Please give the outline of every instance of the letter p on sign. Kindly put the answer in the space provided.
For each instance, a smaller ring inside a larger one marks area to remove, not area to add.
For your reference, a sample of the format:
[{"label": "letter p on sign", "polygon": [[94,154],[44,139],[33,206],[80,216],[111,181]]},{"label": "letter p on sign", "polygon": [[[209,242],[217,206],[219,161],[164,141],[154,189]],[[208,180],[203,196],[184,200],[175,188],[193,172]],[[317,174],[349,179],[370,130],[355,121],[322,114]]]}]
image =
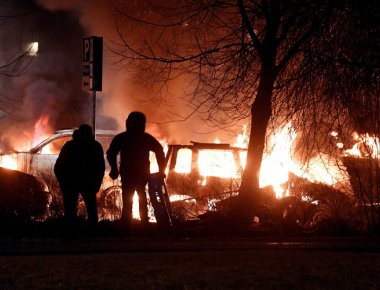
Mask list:
[{"label": "letter p on sign", "polygon": [[83,62],[88,62],[92,61],[91,58],[91,53],[92,55],[91,48],[91,38],[83,38]]}]

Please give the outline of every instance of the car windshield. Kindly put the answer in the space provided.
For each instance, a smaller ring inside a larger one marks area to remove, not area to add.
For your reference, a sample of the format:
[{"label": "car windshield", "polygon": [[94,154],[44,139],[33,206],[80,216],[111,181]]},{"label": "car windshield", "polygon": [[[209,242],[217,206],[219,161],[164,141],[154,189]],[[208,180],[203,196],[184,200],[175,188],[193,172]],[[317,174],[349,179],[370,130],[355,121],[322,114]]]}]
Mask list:
[{"label": "car windshield", "polygon": [[[72,139],[72,136],[64,136],[56,139],[48,143],[41,148],[38,152],[38,153],[45,154],[59,154],[64,144],[68,141]],[[108,149],[113,137],[114,136],[110,136],[106,135],[105,136],[97,135],[96,138],[98,142],[102,145],[104,151],[105,153]]]},{"label": "car windshield", "polygon": [[56,139],[42,147],[41,151],[39,152],[42,154],[59,154],[64,144],[68,141],[72,139],[72,137],[70,136],[66,136],[64,137],[63,137]]}]

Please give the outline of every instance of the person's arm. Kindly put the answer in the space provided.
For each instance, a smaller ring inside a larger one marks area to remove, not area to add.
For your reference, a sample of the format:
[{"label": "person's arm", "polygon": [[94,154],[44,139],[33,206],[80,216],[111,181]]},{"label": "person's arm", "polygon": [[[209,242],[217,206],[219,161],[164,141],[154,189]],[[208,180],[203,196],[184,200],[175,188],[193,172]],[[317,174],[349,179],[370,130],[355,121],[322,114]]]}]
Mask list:
[{"label": "person's arm", "polygon": [[159,168],[159,172],[163,175],[165,175],[165,154],[162,146],[153,136],[151,139],[151,152],[152,150],[155,154],[157,162]]},{"label": "person's arm", "polygon": [[114,137],[106,154],[107,154],[107,159],[110,165],[111,169],[109,175],[112,179],[116,179],[119,175],[119,172],[117,164],[117,155],[119,154],[121,145],[120,135],[118,135]]}]

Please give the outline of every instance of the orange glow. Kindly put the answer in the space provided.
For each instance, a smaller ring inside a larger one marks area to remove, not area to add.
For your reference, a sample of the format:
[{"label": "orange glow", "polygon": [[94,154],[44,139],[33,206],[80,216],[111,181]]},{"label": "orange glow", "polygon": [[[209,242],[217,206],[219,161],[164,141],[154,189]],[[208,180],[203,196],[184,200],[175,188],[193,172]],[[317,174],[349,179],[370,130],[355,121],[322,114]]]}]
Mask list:
[{"label": "orange glow", "polygon": [[[322,153],[312,159],[307,165],[301,164],[294,158],[293,146],[297,133],[290,122],[267,136],[267,142],[263,157],[259,180],[261,187],[272,186],[278,199],[287,195],[287,184],[290,172],[312,182],[319,182],[334,186],[347,180],[340,169],[345,167],[340,160],[333,159]],[[197,184],[201,186],[206,186],[208,177],[232,178],[237,179],[241,178],[241,169],[245,169],[246,161],[246,151],[240,151],[235,154],[231,151],[218,149],[210,150],[203,149],[199,151],[197,161],[190,149],[183,148],[178,150],[177,159],[174,170],[178,173],[185,174],[190,174],[195,165],[201,177]],[[360,135],[355,132],[353,136],[357,143],[350,149],[344,151],[345,156],[356,156],[362,158],[378,158],[380,150],[379,138],[365,134]],[[48,137],[51,131],[49,115],[44,114],[35,123],[33,132],[32,145],[36,145]],[[237,135],[233,147],[246,149],[248,145],[248,125],[244,125],[241,132]],[[11,169],[17,169],[17,155],[0,155],[0,166]],[[133,218],[139,219],[138,195],[135,193],[133,197]],[[150,173],[158,172],[158,166],[154,154],[150,155]],[[42,150],[41,154],[53,154],[51,145],[47,144]],[[337,132],[333,131],[328,134],[336,140],[339,136]],[[168,146],[166,141],[162,139],[161,143],[167,153]],[[344,148],[343,143],[337,143],[337,148]],[[220,143],[220,139],[216,138],[215,143]]]},{"label": "orange glow", "polygon": [[267,149],[263,156],[262,166],[261,166],[259,182],[261,187],[272,185],[277,198],[283,197],[285,193],[281,185],[286,183],[288,180],[290,170],[296,174],[299,169],[297,165],[292,161],[291,152],[292,146],[296,136],[296,133],[289,123],[269,137]]},{"label": "orange glow", "polygon": [[192,152],[190,149],[183,148],[179,150],[178,149],[177,162],[175,166],[175,172],[180,173],[188,174],[191,172]]},{"label": "orange glow", "polygon": [[12,154],[10,155],[6,155],[0,156],[0,167],[1,167],[13,170],[17,170],[17,156],[16,154]]},{"label": "orange glow", "polygon": [[374,136],[370,136],[367,132],[367,134],[362,134],[360,135],[355,132],[353,135],[354,139],[358,141],[356,144],[354,144],[352,148],[345,151],[346,156],[349,156],[365,158],[379,158],[380,150],[380,142],[379,138]]},{"label": "orange glow", "polygon": [[139,206],[139,200],[137,192],[135,191],[133,196],[132,211],[132,215],[133,219],[140,220],[141,218],[140,219]]},{"label": "orange glow", "polygon": [[[260,187],[272,186],[277,198],[285,197],[288,193],[286,184],[288,181],[290,172],[300,177],[307,179],[312,182],[319,182],[331,185],[347,182],[347,178],[342,174],[340,168],[344,167],[342,162],[330,158],[326,155],[320,154],[312,159],[308,165],[300,164],[293,158],[292,149],[297,135],[296,131],[292,128],[291,123],[287,124],[268,136],[266,149],[263,155],[263,159],[259,179]],[[199,181],[199,185],[203,186],[207,185],[207,176],[214,176],[224,178],[240,178],[241,173],[238,167],[240,161],[240,166],[244,169],[246,162],[247,151],[240,151],[236,161],[232,151],[224,150],[200,150],[197,163],[199,172],[202,177]],[[174,169],[178,173],[191,173],[192,153],[190,149],[179,149],[177,157],[177,162]],[[247,148],[248,140],[247,131],[248,125],[243,125],[242,132],[238,134],[234,146],[238,148]],[[331,136],[336,137],[338,133],[332,132]],[[220,143],[219,139],[216,139],[216,143]]]},{"label": "orange glow", "polygon": [[48,144],[42,148],[41,153],[44,154],[54,154],[54,153],[51,147],[51,144]]},{"label": "orange glow", "polygon": [[[137,192],[138,191],[135,191],[133,196],[132,207],[132,218],[136,220],[141,220],[140,214],[139,211],[139,198]],[[154,215],[154,211],[152,206],[149,202],[149,196],[148,198],[148,214],[149,222],[156,223],[157,221]]]},{"label": "orange glow", "polygon": [[210,176],[215,176],[225,178],[237,178],[237,171],[234,160],[232,152],[221,150],[200,150],[199,153],[198,163],[200,175],[205,177]]},{"label": "orange glow", "polygon": [[[48,137],[51,130],[49,123],[50,119],[49,115],[42,115],[37,121],[34,126],[34,129],[32,141],[32,146],[35,146]],[[42,152],[45,154],[49,154],[49,153],[49,149],[44,149],[48,152]]]}]

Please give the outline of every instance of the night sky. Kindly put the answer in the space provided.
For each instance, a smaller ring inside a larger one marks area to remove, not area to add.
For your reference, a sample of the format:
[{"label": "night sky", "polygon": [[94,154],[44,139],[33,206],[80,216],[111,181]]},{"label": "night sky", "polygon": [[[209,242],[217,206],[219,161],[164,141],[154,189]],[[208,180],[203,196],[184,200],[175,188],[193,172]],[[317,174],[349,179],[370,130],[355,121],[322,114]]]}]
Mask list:
[{"label": "night sky", "polygon": [[[114,20],[106,1],[9,1],[3,2],[0,6],[2,14],[13,16],[5,18],[0,27],[0,59],[6,60],[18,53],[26,51],[32,42],[38,42],[39,48],[36,56],[26,56],[14,69],[24,68],[19,77],[0,77],[0,89],[2,106],[0,127],[1,131],[0,139],[3,144],[12,143],[15,137],[13,132],[18,131],[18,138],[30,139],[34,125],[41,116],[49,115],[48,131],[52,132],[57,129],[75,127],[84,122],[91,123],[91,112],[92,106],[90,94],[82,90],[82,37],[93,35],[104,37],[104,52],[103,91],[97,93],[97,128],[123,130],[127,114],[134,109],[147,113],[148,122],[164,122],[174,119],[173,114],[186,115],[189,108],[176,98],[183,94],[183,80],[177,80],[170,83],[165,101],[159,97],[158,88],[153,85],[149,86],[135,79],[118,65],[117,60],[108,47],[115,39]],[[212,142],[216,135],[222,135],[195,117],[185,122],[175,122],[162,125],[148,124],[148,130],[157,136],[173,142],[187,143],[191,140]],[[229,138],[233,137],[224,132],[222,138]],[[205,136],[204,132],[214,132]],[[131,2],[132,8],[137,5]],[[182,130],[185,126],[187,131]]]}]

